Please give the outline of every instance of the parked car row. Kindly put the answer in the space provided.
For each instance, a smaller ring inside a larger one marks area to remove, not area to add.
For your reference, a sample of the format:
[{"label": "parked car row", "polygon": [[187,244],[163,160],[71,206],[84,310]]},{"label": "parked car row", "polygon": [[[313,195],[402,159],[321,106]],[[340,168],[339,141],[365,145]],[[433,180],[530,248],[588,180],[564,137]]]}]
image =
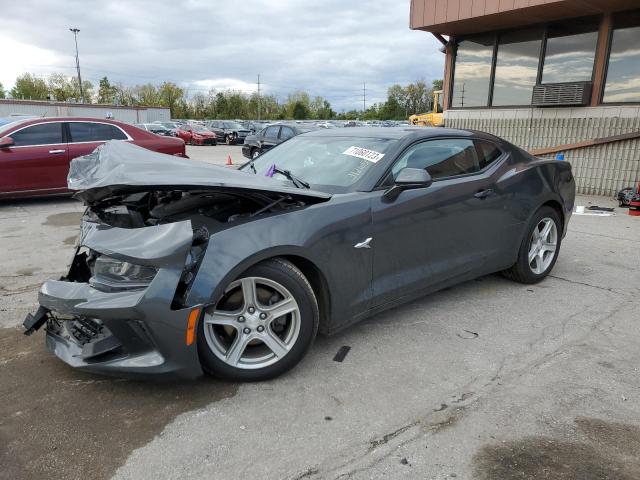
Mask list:
[{"label": "parked car row", "polygon": [[302,125],[282,123],[278,123],[269,126],[256,133],[246,137],[242,148],[242,152],[244,156],[250,159],[254,159],[271,148],[295,136],[317,129],[317,127]]}]

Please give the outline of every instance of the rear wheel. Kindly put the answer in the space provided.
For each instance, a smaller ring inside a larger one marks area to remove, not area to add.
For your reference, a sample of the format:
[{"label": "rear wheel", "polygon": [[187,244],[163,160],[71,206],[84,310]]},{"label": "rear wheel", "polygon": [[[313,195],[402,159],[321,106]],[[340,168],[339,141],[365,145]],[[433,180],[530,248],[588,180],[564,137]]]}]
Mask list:
[{"label": "rear wheel", "polygon": [[550,207],[545,206],[538,210],[533,216],[519,250],[517,262],[510,268],[502,273],[507,277],[521,283],[530,284],[537,283],[546,277],[552,270],[560,250],[561,240],[561,222],[557,211]]},{"label": "rear wheel", "polygon": [[205,371],[218,377],[236,381],[261,381],[280,375],[296,365],[304,356],[317,334],[319,319],[316,297],[307,279],[293,264],[282,259],[272,259],[253,266],[237,279],[229,284],[217,304],[206,309],[199,326],[198,343],[200,357]]}]

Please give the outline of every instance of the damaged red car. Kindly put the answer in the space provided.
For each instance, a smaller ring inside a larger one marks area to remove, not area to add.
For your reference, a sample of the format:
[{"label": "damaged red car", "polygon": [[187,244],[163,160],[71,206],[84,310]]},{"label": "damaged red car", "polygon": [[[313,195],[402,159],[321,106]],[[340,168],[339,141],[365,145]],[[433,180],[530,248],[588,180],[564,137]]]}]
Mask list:
[{"label": "damaged red car", "polygon": [[188,125],[177,128],[177,136],[190,145],[217,145],[217,137],[215,133],[201,126],[196,126]]}]

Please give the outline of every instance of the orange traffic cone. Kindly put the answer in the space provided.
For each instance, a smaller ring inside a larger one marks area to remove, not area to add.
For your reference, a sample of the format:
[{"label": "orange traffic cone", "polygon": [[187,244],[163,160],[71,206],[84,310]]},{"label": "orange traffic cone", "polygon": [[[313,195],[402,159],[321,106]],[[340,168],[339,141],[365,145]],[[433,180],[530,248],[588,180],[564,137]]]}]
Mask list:
[{"label": "orange traffic cone", "polygon": [[230,153],[228,156],[226,165],[229,166],[233,165],[232,159]]}]

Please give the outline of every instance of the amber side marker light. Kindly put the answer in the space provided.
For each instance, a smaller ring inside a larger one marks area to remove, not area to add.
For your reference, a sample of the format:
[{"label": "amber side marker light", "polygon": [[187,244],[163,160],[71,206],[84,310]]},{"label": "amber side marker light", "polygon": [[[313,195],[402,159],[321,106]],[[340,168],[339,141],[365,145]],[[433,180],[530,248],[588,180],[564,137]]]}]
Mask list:
[{"label": "amber side marker light", "polygon": [[188,318],[188,322],[186,332],[185,341],[187,346],[192,345],[195,339],[195,334],[197,322],[200,315],[201,309],[200,307],[195,307],[190,313]]}]

